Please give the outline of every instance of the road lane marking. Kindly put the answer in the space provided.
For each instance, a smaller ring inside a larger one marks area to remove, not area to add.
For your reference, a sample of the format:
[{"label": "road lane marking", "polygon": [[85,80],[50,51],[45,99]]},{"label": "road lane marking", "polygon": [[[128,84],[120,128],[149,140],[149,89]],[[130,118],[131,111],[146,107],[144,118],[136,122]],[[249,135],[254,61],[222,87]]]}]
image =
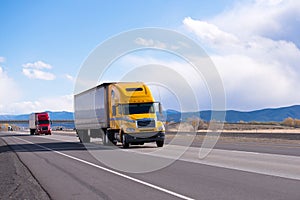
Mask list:
[{"label": "road lane marking", "polygon": [[[292,144],[284,143],[278,144],[274,143],[270,145],[270,144],[271,143],[263,143],[241,142],[236,143],[234,142],[227,142],[221,141],[220,144],[230,145],[234,145],[239,146],[237,145],[243,146],[247,146],[254,147],[252,146],[256,147],[257,146],[266,147],[266,145],[269,145],[268,147],[273,148],[273,147],[276,148],[289,148],[287,149],[296,148],[300,148],[299,144],[297,143],[290,143]],[[216,148],[219,149],[223,149],[221,148]],[[224,150],[226,150],[225,148]]]},{"label": "road lane marking", "polygon": [[[300,156],[292,156],[277,154],[262,153],[233,150],[228,150],[214,149],[208,157],[204,159],[199,159],[199,148],[190,147],[188,151],[178,160],[182,161],[189,162],[206,165],[248,172],[279,177],[283,178],[287,178],[296,180],[300,180]],[[167,159],[175,159],[169,155],[151,155],[147,148],[139,148],[137,149],[128,149],[123,151],[134,153],[147,154],[148,156],[152,156],[159,157]],[[173,145],[169,145],[172,151],[176,151],[182,146]]]},{"label": "road lane marking", "polygon": [[[300,180],[300,156],[293,156],[273,154],[262,153],[231,150],[227,150],[213,149],[212,151],[206,158],[202,159],[199,158],[199,148],[191,147],[181,156],[180,161],[181,161],[199,164],[230,169],[272,176],[297,180]],[[172,151],[180,151],[181,146],[173,145],[169,148],[170,152],[170,155]],[[174,159],[172,156],[167,155],[155,155],[147,154],[150,156],[156,156],[168,159]],[[127,150],[136,153],[146,154],[148,149],[138,149],[141,151]]]},{"label": "road lane marking", "polygon": [[73,156],[57,151],[47,147],[41,146],[43,145],[36,144],[30,141],[26,140],[13,136],[13,138],[15,138],[24,142],[35,145],[39,147],[58,154],[69,158],[80,162],[94,167],[110,173],[124,178],[149,187],[160,191],[171,195],[182,199],[189,200],[193,200],[193,198],[177,193],[172,191],[153,184],[137,179],[132,177],[113,170],[95,164]]}]

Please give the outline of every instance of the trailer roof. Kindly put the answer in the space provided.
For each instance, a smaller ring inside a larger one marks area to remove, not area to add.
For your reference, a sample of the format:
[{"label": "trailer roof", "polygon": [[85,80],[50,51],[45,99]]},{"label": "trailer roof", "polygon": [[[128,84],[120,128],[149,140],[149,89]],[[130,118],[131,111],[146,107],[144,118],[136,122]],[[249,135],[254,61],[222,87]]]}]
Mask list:
[{"label": "trailer roof", "polygon": [[97,88],[103,87],[113,84],[135,84],[133,83],[145,84],[142,82],[106,82],[102,83],[96,86],[83,91],[74,95],[75,96],[83,94]]}]

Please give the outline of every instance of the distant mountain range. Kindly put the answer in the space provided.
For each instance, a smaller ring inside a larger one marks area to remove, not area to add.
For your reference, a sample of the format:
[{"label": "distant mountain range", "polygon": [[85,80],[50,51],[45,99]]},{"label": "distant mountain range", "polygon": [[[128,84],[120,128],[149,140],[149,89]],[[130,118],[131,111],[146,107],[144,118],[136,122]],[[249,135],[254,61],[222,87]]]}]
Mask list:
[{"label": "distant mountain range", "polygon": [[[271,108],[258,110],[254,111],[244,112],[232,110],[227,110],[226,113],[225,121],[232,123],[241,121],[248,122],[256,121],[257,122],[280,122],[289,117],[297,119],[300,119],[300,105],[295,105],[293,106],[277,108]],[[196,112],[183,112],[183,113],[173,110],[168,110],[164,112],[164,116],[166,117],[166,121],[172,121],[176,122],[185,121],[189,118],[195,117],[199,117],[205,121],[211,121],[211,115],[212,111],[209,110]],[[60,119],[73,120],[73,113],[64,111],[58,112],[54,112],[48,111],[52,120],[62,120]],[[22,115],[0,115],[0,120],[29,120],[29,114],[24,114]],[[216,111],[216,114],[220,113],[222,111]]]},{"label": "distant mountain range", "polygon": [[[232,110],[227,110],[226,113],[225,121],[231,123],[240,122],[238,121],[251,122],[255,121],[258,122],[280,122],[289,117],[296,119],[300,119],[300,105],[295,105],[293,106],[277,108],[272,108],[264,109],[253,111],[244,112]],[[185,121],[189,118],[195,117],[199,117],[205,121],[210,121],[211,117],[212,111],[210,110],[195,112],[185,112],[181,113],[177,111],[172,110],[165,111],[166,120],[169,121],[179,122],[180,120]],[[222,111],[215,111],[217,116]]]},{"label": "distant mountain range", "polygon": [[[57,112],[45,111],[49,113],[51,119],[54,120],[63,120],[61,119],[68,120],[73,120],[73,112],[71,112],[61,111]],[[23,114],[21,115],[0,115],[0,120],[28,120],[30,114]]]}]

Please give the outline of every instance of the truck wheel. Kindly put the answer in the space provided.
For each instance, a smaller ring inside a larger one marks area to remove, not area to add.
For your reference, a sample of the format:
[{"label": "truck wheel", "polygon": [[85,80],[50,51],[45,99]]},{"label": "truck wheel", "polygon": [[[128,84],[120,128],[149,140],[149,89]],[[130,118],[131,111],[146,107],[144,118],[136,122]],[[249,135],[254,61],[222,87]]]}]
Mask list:
[{"label": "truck wheel", "polygon": [[122,134],[122,144],[123,148],[128,148],[129,146],[129,144],[126,140],[126,135],[124,134]]},{"label": "truck wheel", "polygon": [[164,143],[164,141],[156,141],[157,148],[158,147],[163,147]]},{"label": "truck wheel", "polygon": [[107,131],[106,134],[104,131],[102,136],[103,140],[102,138],[103,141],[103,145],[108,146],[117,145],[117,143],[114,138],[112,134],[111,133]]},{"label": "truck wheel", "polygon": [[90,143],[90,136],[88,134],[84,134],[83,143]]},{"label": "truck wheel", "polygon": [[104,146],[106,146],[108,143],[108,139],[107,135],[103,130],[102,137],[102,141]]},{"label": "truck wheel", "polygon": [[83,130],[85,131],[80,131],[77,133],[79,137],[80,142],[83,143],[90,143],[90,137],[87,132],[88,131]]},{"label": "truck wheel", "polygon": [[116,146],[117,145],[117,141],[114,136],[114,135],[110,133],[109,137],[109,141],[112,145]]}]

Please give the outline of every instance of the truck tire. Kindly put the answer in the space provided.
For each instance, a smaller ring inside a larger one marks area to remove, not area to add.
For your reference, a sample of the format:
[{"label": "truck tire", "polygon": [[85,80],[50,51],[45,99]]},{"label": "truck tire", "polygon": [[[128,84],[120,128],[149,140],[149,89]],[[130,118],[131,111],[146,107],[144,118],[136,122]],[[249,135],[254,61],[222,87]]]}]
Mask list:
[{"label": "truck tire", "polygon": [[30,135],[34,135],[35,133],[35,129],[30,129]]},{"label": "truck tire", "polygon": [[102,136],[102,141],[104,146],[105,146],[109,143],[108,142],[107,143],[108,139],[107,135],[105,131],[103,131]]},{"label": "truck tire", "polygon": [[87,131],[82,130],[78,132],[78,136],[81,143],[90,143],[90,137],[87,132]]},{"label": "truck tire", "polygon": [[117,141],[114,135],[114,133],[109,132],[108,135],[109,143],[115,146],[117,145]]},{"label": "truck tire", "polygon": [[87,134],[82,135],[84,136],[83,139],[82,143],[90,143],[90,136]]},{"label": "truck tire", "polygon": [[156,141],[157,148],[158,147],[163,147],[164,143],[164,141]]},{"label": "truck tire", "polygon": [[90,136],[88,134],[84,134],[84,138],[83,136],[84,140],[83,138],[83,143],[90,143]]},{"label": "truck tire", "polygon": [[103,130],[102,137],[103,145],[108,146],[116,145],[117,143],[113,136],[110,132],[106,131],[105,133]]},{"label": "truck tire", "polygon": [[126,140],[126,135],[124,134],[122,134],[122,144],[123,148],[129,148],[129,144]]}]

